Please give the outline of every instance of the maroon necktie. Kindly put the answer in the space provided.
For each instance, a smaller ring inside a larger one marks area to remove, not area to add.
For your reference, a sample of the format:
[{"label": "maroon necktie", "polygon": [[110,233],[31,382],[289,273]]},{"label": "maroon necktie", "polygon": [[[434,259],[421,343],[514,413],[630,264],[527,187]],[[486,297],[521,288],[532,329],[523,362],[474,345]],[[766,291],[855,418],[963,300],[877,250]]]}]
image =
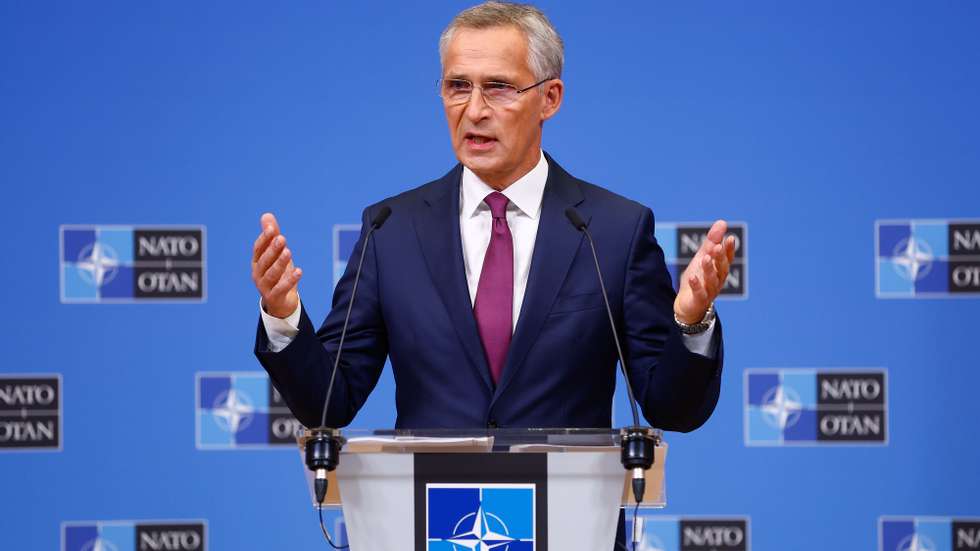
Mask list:
[{"label": "maroon necktie", "polygon": [[485,256],[474,305],[474,310],[479,332],[494,383],[498,382],[505,363],[512,334],[514,258],[512,236],[506,221],[506,207],[509,201],[507,197],[498,192],[494,192],[485,197],[484,201],[490,208],[492,216],[492,224],[490,240]]}]

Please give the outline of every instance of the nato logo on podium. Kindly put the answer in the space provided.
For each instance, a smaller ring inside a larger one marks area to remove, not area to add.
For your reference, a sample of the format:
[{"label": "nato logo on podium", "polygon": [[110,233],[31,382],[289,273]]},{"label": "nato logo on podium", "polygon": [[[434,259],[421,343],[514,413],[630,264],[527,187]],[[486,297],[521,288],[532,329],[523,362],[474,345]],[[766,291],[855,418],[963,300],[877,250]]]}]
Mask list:
[{"label": "nato logo on podium", "polygon": [[432,551],[453,551],[495,549],[506,549],[510,551],[532,551],[535,547],[535,484],[428,484],[426,489],[427,499],[427,550]]}]

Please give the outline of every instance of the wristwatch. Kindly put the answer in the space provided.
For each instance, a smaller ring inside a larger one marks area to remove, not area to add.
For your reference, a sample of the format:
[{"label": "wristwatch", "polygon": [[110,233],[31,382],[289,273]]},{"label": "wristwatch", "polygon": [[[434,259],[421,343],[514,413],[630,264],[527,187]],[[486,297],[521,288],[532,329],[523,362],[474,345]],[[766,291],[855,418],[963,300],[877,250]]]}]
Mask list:
[{"label": "wristwatch", "polygon": [[711,303],[708,308],[703,318],[699,322],[692,324],[688,324],[684,323],[678,319],[676,313],[674,315],[674,319],[682,334],[690,335],[694,335],[702,333],[708,329],[716,317],[713,303]]}]

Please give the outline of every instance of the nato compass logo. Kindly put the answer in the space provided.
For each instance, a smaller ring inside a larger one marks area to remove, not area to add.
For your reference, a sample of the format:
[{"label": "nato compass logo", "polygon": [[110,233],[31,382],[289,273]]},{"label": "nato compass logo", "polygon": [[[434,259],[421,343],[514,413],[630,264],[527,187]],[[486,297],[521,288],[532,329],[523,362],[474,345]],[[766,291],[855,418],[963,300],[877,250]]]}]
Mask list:
[{"label": "nato compass logo", "polygon": [[980,294],[980,221],[910,220],[876,221],[876,294],[878,298],[960,297]]},{"label": "nato compass logo", "polygon": [[60,226],[60,278],[62,303],[107,303],[161,301],[186,301],[201,302],[205,297],[204,227],[67,226]]},{"label": "nato compass logo", "polygon": [[355,245],[360,235],[361,228],[361,224],[337,224],[333,226],[333,251],[332,255],[333,273],[333,281],[335,287],[343,275],[349,260],[353,253]]},{"label": "nato compass logo", "polygon": [[548,547],[548,454],[427,453],[414,456],[414,502],[417,513],[414,519],[414,548],[435,551],[546,551]]},{"label": "nato compass logo", "polygon": [[61,551],[135,551],[154,550],[206,551],[207,547],[206,538],[206,521],[200,520],[152,520],[148,521],[114,521],[68,522],[62,524]]},{"label": "nato compass logo", "polygon": [[61,392],[62,384],[60,374],[28,374],[22,375],[4,374],[0,379],[0,451],[49,450],[61,451]]},{"label": "nato compass logo", "polygon": [[980,518],[916,517],[880,517],[879,522],[879,551],[960,551],[980,549]]},{"label": "nato compass logo", "polygon": [[[640,514],[642,538],[634,551],[746,551],[750,550],[749,521],[748,517],[728,517],[722,518],[649,516]],[[632,534],[632,523],[628,523],[626,534]]]},{"label": "nato compass logo", "polygon": [[[676,288],[679,283],[679,278],[699,249],[704,240],[711,225],[710,223],[658,223],[655,227],[655,237],[663,250],[669,272]],[[735,237],[735,255],[726,281],[720,293],[719,298],[748,298],[747,226],[741,222],[729,222],[728,234]]]},{"label": "nato compass logo", "polygon": [[746,446],[777,446],[839,444],[887,444],[886,418],[887,411],[886,392],[886,369],[851,370],[831,369],[822,370],[804,369],[746,369],[745,374],[744,429]]},{"label": "nato compass logo", "polygon": [[427,551],[532,551],[535,547],[535,484],[450,484],[428,483],[426,487]]},{"label": "nato compass logo", "polygon": [[289,409],[264,372],[198,372],[196,376],[196,444],[198,449],[266,448],[271,446],[288,445],[296,446],[296,437],[302,434],[303,426],[293,417]]}]

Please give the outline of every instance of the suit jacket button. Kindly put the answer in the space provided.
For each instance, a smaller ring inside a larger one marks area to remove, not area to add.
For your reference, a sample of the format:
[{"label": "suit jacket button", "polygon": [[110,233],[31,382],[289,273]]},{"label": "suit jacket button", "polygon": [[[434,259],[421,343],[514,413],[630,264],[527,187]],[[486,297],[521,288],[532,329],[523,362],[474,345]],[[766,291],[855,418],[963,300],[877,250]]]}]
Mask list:
[{"label": "suit jacket button", "polygon": [[490,428],[497,428],[498,426],[496,420],[492,419],[487,423],[487,427]]}]

